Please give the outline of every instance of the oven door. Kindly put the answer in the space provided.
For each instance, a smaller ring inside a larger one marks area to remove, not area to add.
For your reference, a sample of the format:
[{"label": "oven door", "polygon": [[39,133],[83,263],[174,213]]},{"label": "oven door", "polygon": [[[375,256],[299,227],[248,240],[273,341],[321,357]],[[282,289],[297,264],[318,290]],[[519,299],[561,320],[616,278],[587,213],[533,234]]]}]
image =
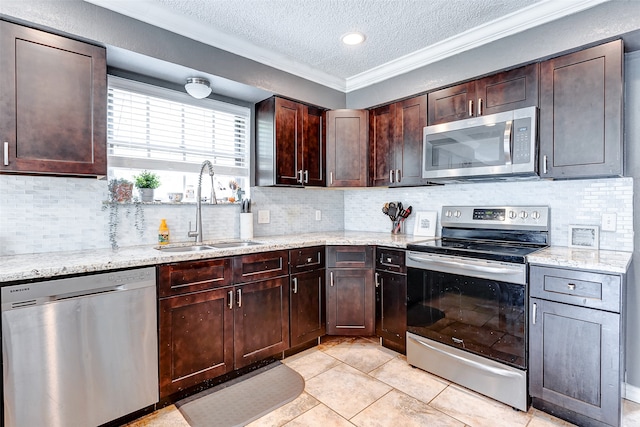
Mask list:
[{"label": "oven door", "polygon": [[407,295],[407,330],[414,334],[521,369],[527,369],[526,350],[526,265],[438,255],[409,251],[407,255],[408,278]]}]

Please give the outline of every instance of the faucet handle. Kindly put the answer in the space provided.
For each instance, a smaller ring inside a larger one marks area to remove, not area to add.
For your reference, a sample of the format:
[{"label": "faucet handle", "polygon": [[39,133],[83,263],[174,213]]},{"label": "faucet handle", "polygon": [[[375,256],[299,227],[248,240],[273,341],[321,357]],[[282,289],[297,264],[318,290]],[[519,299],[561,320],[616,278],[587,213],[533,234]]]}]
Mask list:
[{"label": "faucet handle", "polygon": [[191,230],[191,221],[189,221],[188,226],[188,237],[197,237],[198,235],[198,230]]}]

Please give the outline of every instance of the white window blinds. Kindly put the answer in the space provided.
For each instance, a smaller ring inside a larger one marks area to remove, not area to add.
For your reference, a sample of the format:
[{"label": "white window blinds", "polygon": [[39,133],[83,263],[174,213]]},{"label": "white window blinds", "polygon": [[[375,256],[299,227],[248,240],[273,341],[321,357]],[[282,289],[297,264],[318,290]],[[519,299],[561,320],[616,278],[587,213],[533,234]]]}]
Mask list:
[{"label": "white window blinds", "polygon": [[217,174],[248,177],[250,164],[249,137],[249,122],[250,112],[248,108],[208,99],[198,101],[184,93],[109,76],[108,101],[108,144],[109,166],[187,172],[198,172],[203,160],[211,161]]}]

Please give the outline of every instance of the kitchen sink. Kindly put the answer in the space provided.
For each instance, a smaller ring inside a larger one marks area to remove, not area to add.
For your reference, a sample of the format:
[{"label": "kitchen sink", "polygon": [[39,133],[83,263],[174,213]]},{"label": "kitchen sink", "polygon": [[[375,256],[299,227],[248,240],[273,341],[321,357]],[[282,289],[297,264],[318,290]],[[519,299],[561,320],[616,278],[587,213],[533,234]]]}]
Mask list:
[{"label": "kitchen sink", "polygon": [[195,245],[193,246],[170,247],[161,247],[157,249],[163,252],[193,252],[211,250],[216,249],[209,245]]},{"label": "kitchen sink", "polygon": [[213,248],[228,248],[245,247],[250,246],[259,245],[262,243],[251,241],[230,241],[226,242],[214,243],[210,245]]}]

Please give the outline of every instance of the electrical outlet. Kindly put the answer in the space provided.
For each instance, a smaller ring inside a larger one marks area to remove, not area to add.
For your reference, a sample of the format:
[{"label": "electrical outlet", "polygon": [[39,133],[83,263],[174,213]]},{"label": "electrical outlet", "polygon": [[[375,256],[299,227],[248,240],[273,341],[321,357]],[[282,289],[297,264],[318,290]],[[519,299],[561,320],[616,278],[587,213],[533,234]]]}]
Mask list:
[{"label": "electrical outlet", "polygon": [[615,213],[609,213],[607,214],[602,214],[601,225],[602,232],[603,231],[616,231],[617,225],[617,218]]},{"label": "electrical outlet", "polygon": [[315,219],[316,221],[320,221],[322,219],[322,215],[321,210],[315,210]]},{"label": "electrical outlet", "polygon": [[259,210],[258,213],[258,223],[261,224],[265,224],[270,223],[270,211],[268,210]]}]

